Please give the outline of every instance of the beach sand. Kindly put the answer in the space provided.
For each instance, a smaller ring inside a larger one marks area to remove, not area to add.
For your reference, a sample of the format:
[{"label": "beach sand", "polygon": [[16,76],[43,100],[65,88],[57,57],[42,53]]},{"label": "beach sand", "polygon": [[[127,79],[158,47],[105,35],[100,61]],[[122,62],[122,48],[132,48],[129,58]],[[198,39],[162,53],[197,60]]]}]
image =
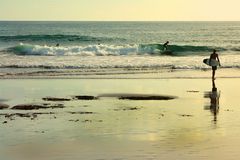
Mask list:
[{"label": "beach sand", "polygon": [[[0,110],[0,159],[9,160],[35,159],[48,160],[77,160],[81,159],[88,160],[114,160],[129,159],[133,160],[160,159],[183,159],[187,160],[198,159],[238,159],[240,143],[240,129],[239,125],[240,119],[239,97],[240,89],[240,78],[218,78],[215,82],[215,90],[210,78],[173,78],[156,79],[151,79],[4,79],[0,80],[0,103],[10,105],[8,109]],[[119,97],[127,95],[159,96],[175,97],[167,100],[137,100],[119,99]],[[38,104],[47,108],[28,110],[14,110],[10,108],[20,104]],[[75,96],[93,96],[93,100],[76,99]],[[46,101],[45,97],[65,98],[65,100]],[[216,99],[215,106],[211,103]]]}]

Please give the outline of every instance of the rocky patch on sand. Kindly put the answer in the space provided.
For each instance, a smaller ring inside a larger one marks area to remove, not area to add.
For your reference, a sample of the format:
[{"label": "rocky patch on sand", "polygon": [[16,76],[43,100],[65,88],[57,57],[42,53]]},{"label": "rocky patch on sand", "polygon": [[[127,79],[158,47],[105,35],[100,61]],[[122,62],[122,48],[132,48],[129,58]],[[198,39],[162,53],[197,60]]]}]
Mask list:
[{"label": "rocky patch on sand", "polygon": [[145,94],[101,94],[103,95],[99,95],[99,97],[109,97],[118,98],[120,100],[172,100],[178,98],[174,96],[163,95],[159,95]]},{"label": "rocky patch on sand", "polygon": [[58,108],[62,108],[66,107],[62,104],[22,104],[14,106],[10,109],[17,110],[32,110],[47,109],[51,108],[53,109]]},{"label": "rocky patch on sand", "polygon": [[71,99],[67,98],[63,98],[49,97],[44,97],[46,98],[42,98],[42,100],[47,101],[71,101]]},{"label": "rocky patch on sand", "polygon": [[73,96],[73,99],[78,100],[97,100],[98,98],[94,96],[82,95],[78,96]]},{"label": "rocky patch on sand", "polygon": [[142,108],[138,107],[126,107],[128,108],[115,109],[113,110],[116,111],[129,111],[140,110]]},{"label": "rocky patch on sand", "polygon": [[39,112],[34,112],[36,113],[4,113],[0,114],[0,116],[3,116],[8,119],[13,120],[15,119],[15,117],[27,118],[31,118],[32,121],[33,119],[37,118],[38,115],[51,115],[56,113],[52,112],[47,112],[43,113]]},{"label": "rocky patch on sand", "polygon": [[48,107],[44,105],[30,104],[22,104],[14,106],[10,109],[17,110],[34,110],[43,109],[47,109]]},{"label": "rocky patch on sand", "polygon": [[193,115],[184,114],[180,114],[179,116],[184,117],[193,117]]},{"label": "rocky patch on sand", "polygon": [[42,98],[42,100],[47,101],[56,101],[54,102],[60,101],[58,102],[62,101],[66,101],[77,100],[96,100],[99,98],[94,96],[88,95],[78,95],[76,96],[72,96],[72,98],[65,98],[51,97],[46,97]]},{"label": "rocky patch on sand", "polygon": [[0,102],[0,110],[6,109],[10,107],[9,106],[5,104],[1,104]]},{"label": "rocky patch on sand", "polygon": [[93,112],[89,112],[83,111],[85,112],[82,111],[78,111],[80,112],[69,112],[67,113],[74,114],[96,114]]},{"label": "rocky patch on sand", "polygon": [[120,96],[119,99],[122,100],[172,100],[176,98],[177,97],[169,96],[146,96],[142,95],[144,96]]}]

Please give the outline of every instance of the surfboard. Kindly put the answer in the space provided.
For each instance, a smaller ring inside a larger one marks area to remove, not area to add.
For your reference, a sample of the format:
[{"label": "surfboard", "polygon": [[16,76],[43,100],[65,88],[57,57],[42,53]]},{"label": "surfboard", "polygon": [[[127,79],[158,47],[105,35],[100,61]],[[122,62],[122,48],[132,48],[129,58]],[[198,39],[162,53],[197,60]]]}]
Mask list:
[{"label": "surfboard", "polygon": [[172,55],[174,53],[170,50],[164,50],[166,51],[162,51],[161,54],[164,55]]},{"label": "surfboard", "polygon": [[211,59],[205,59],[204,58],[203,63],[210,66],[218,66],[219,64],[219,62],[213,59],[209,60]]}]

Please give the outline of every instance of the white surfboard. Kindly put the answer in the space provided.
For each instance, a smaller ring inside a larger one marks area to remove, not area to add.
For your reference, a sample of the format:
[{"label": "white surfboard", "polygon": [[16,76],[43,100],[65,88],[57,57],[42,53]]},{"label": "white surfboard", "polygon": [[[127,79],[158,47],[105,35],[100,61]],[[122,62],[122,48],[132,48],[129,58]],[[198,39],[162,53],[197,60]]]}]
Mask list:
[{"label": "white surfboard", "polygon": [[205,59],[204,58],[203,63],[210,66],[218,66],[219,64],[219,62],[213,59],[209,60],[211,59]]}]

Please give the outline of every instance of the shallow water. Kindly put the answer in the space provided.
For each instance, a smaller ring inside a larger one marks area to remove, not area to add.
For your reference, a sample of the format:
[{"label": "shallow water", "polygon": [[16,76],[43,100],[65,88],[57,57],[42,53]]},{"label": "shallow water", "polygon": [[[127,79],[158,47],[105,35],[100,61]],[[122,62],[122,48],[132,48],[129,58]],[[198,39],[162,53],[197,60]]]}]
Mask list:
[{"label": "shallow water", "polygon": [[[212,92],[212,83],[210,79],[97,79],[82,79],[48,80],[44,79],[30,80],[0,80],[0,99],[6,99],[5,103],[12,106],[17,104],[30,103],[39,103],[44,102],[40,99],[47,96],[58,97],[70,97],[74,95],[94,95],[120,93],[170,95],[179,97],[177,99],[166,101],[142,101],[120,100],[113,97],[90,101],[76,101],[64,102],[66,108],[62,109],[52,109],[33,111],[29,111],[30,112],[56,112],[52,115],[39,115],[36,119],[32,120],[29,118],[17,117],[11,121],[0,115],[0,140],[1,158],[30,159],[38,159],[97,159],[236,159],[239,155],[238,149],[240,140],[238,136],[240,131],[239,124],[239,108],[238,95],[240,87],[238,79],[217,79],[215,83],[219,96],[219,107],[210,110],[206,106],[211,105],[210,98],[204,98],[205,92]],[[94,114],[70,114],[69,111],[77,111],[94,112]],[[2,110],[1,113],[17,112],[29,112],[22,111]],[[2,124],[6,119],[8,123]]]}]

